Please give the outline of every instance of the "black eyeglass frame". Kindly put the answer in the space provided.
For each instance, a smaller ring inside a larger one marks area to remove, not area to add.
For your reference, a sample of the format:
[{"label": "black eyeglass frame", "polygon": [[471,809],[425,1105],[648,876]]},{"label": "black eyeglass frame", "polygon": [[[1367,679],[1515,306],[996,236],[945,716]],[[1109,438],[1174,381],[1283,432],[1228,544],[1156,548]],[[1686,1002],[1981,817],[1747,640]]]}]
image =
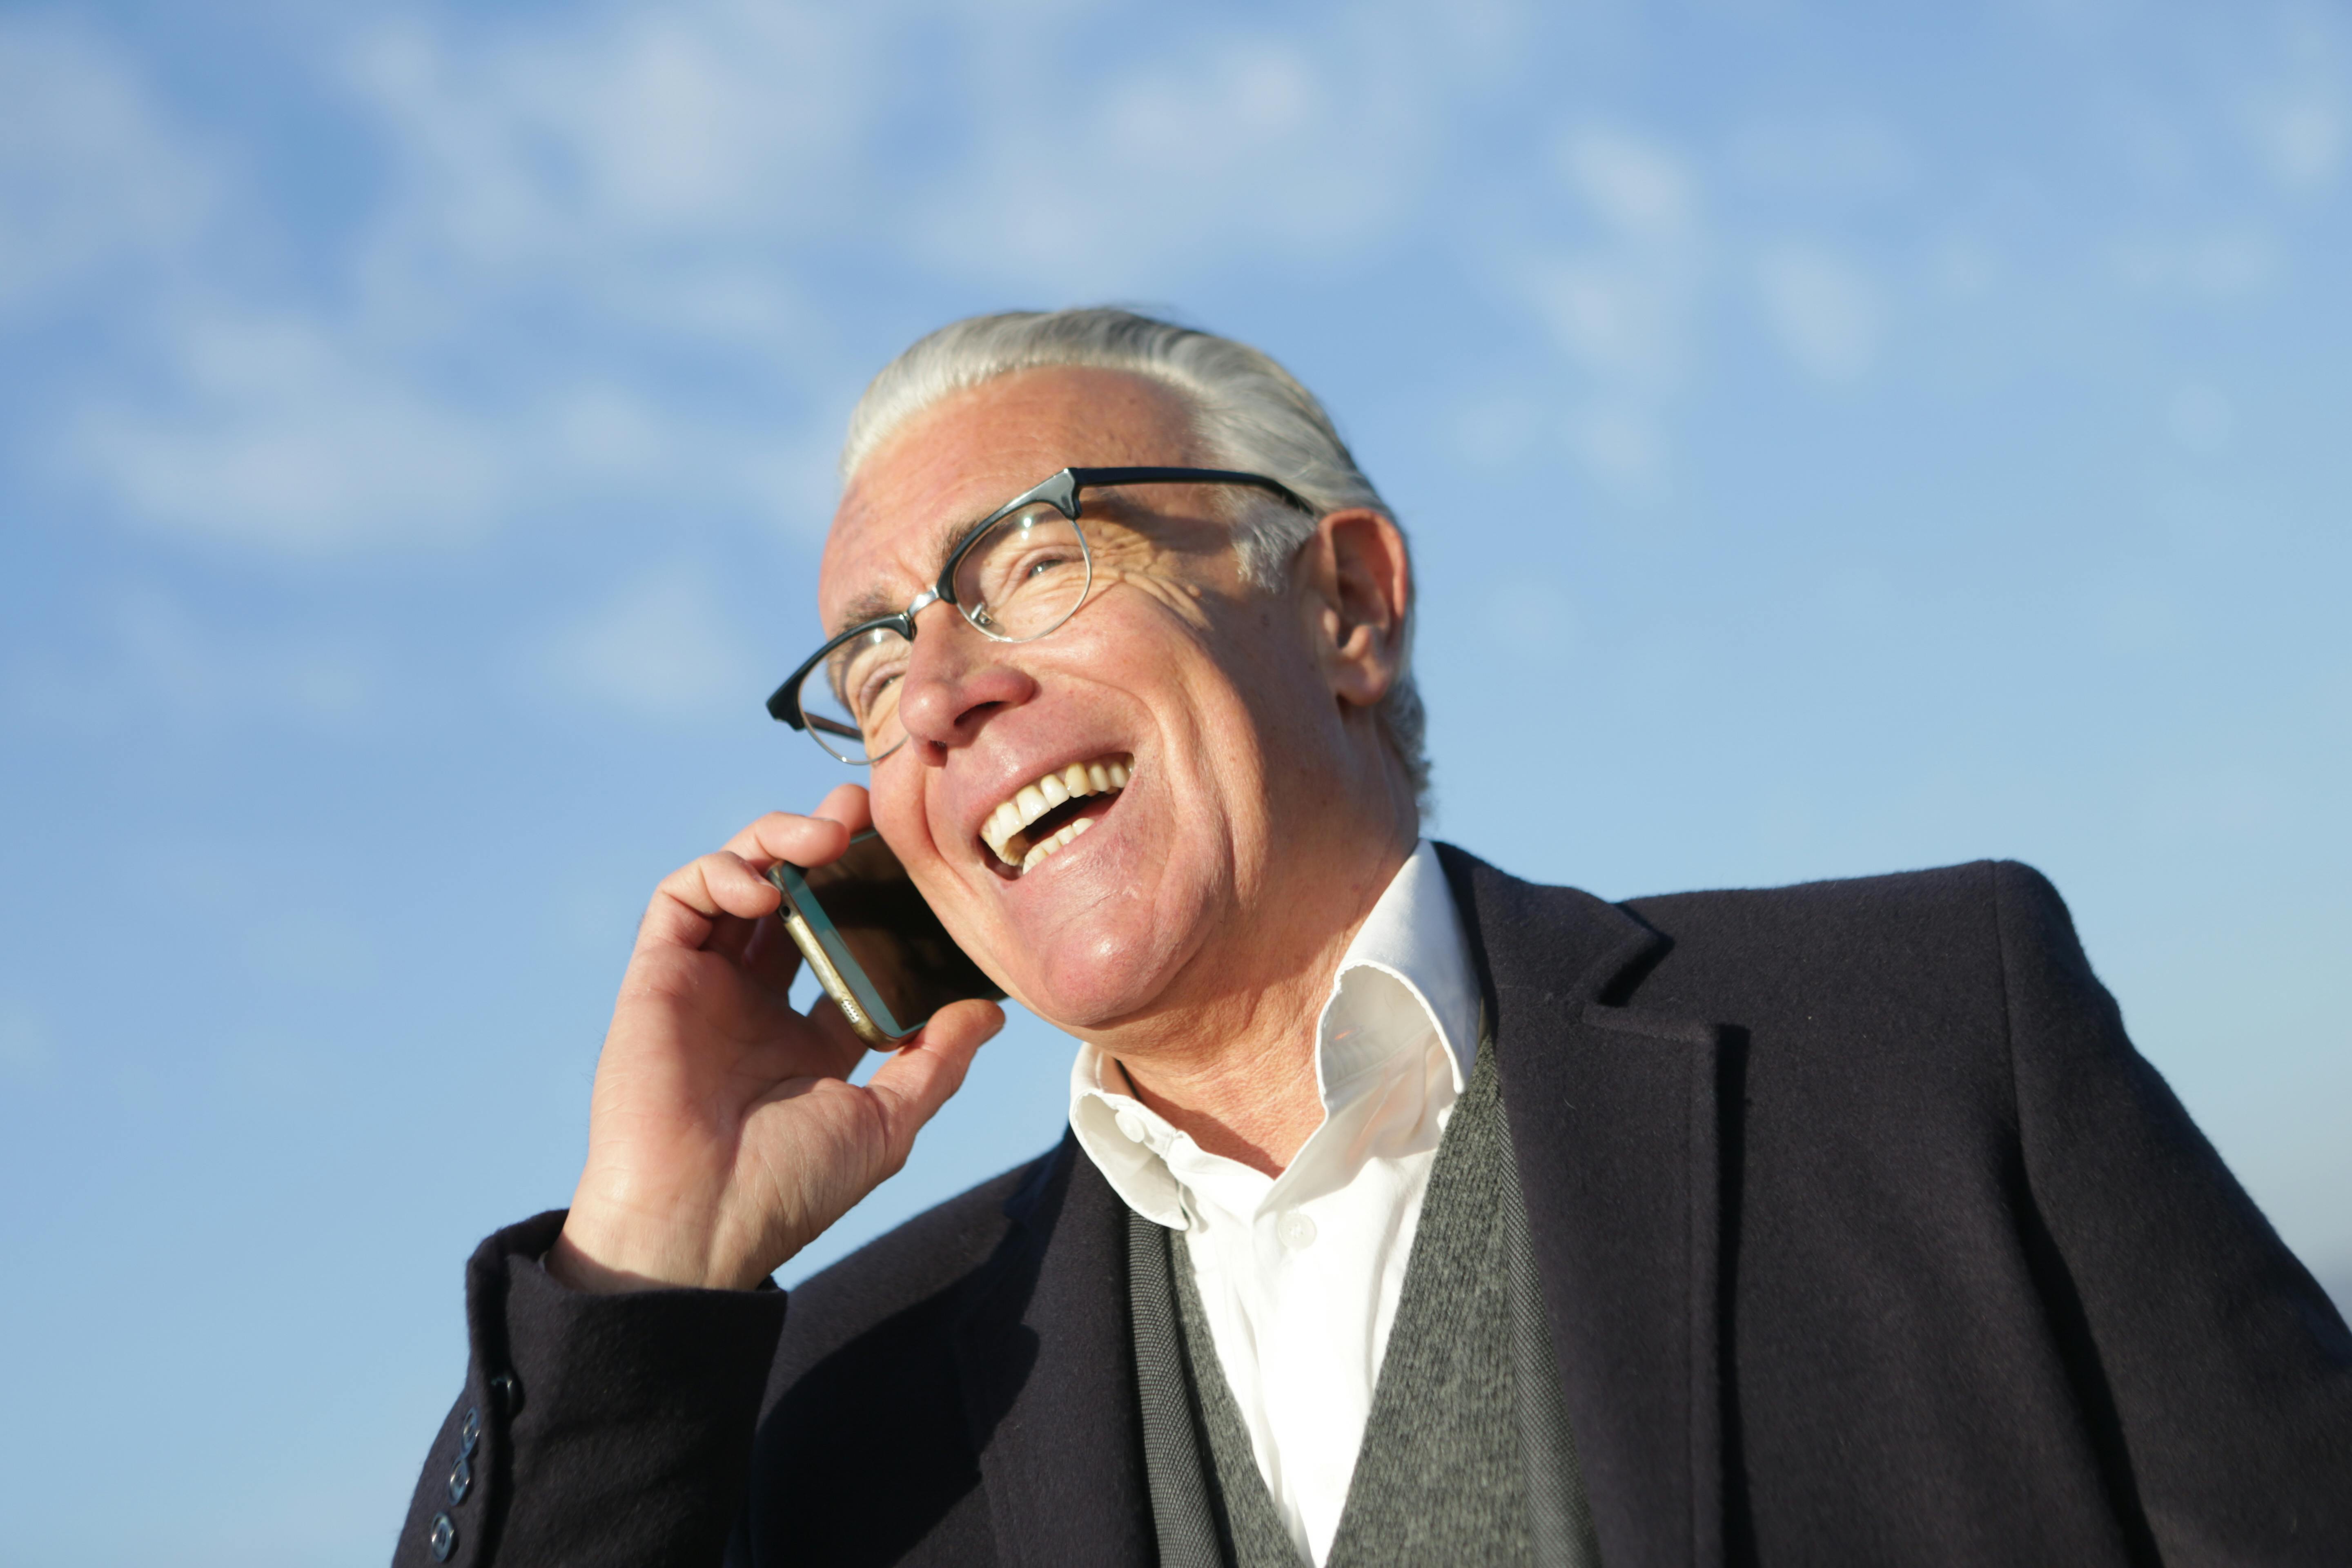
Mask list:
[{"label": "black eyeglass frame", "polygon": [[[973,525],[950,553],[934,585],[919,594],[903,611],[861,622],[829,639],[787,678],[766,700],[770,717],[804,733],[814,728],[863,742],[863,732],[835,721],[803,713],[796,695],[806,678],[838,647],[877,629],[892,629],[911,644],[917,633],[917,616],[936,601],[954,605],[974,628],[998,641],[1034,640],[1004,638],[979,625],[955,598],[954,575],[963,558],[994,525],[1023,508],[1041,500],[1050,503],[1075,525],[1078,521],[1085,489],[1161,483],[1237,484],[1263,489],[1313,517],[1318,510],[1287,486],[1267,476],[1241,471],[1175,467],[1067,468],[1010,500]],[[1091,551],[1080,531],[1080,544],[1087,553],[1090,588]],[[878,756],[847,765],[872,765]]]}]

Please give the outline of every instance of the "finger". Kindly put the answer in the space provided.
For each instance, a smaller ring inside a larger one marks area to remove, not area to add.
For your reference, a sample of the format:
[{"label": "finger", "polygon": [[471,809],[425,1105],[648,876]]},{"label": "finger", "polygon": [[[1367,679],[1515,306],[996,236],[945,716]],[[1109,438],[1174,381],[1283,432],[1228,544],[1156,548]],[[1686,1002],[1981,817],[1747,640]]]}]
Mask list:
[{"label": "finger", "polygon": [[961,1085],[979,1047],[1002,1029],[1005,1014],[994,1003],[969,1000],[952,1004],[934,1016],[910,1044],[902,1047],[878,1068],[866,1085],[881,1107],[890,1170],[900,1168],[910,1151],[916,1135]]},{"label": "finger", "polygon": [[753,923],[740,957],[741,969],[755,981],[779,996],[787,995],[797,976],[803,959],[800,950],[780,918],[772,916]]},{"label": "finger", "polygon": [[821,816],[770,812],[748,825],[730,839],[723,848],[761,869],[783,860],[804,868],[828,863],[845,852],[855,829],[845,831],[841,822]]},{"label": "finger", "polygon": [[845,1080],[863,1060],[870,1048],[829,994],[820,994],[806,1016],[819,1039],[823,1061],[821,1070],[828,1076]]},{"label": "finger", "polygon": [[774,911],[782,900],[780,891],[738,856],[723,850],[702,857],[674,872],[659,884],[639,930],[638,947],[663,944],[701,948],[728,916],[749,921]]},{"label": "finger", "polygon": [[814,816],[841,823],[854,834],[866,831],[873,826],[869,793],[865,786],[851,783],[843,783],[830,791]]}]

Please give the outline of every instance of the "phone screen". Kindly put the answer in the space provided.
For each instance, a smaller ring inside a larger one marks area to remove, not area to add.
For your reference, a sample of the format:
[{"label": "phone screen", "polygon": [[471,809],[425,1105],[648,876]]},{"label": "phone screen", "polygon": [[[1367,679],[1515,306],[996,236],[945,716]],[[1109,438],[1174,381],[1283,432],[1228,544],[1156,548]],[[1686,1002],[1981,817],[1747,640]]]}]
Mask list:
[{"label": "phone screen", "polygon": [[967,998],[1002,999],[1004,994],[953,941],[881,837],[870,831],[856,836],[842,858],[815,868],[780,865],[770,873],[822,950],[849,996],[845,998],[811,955],[820,978],[856,1026],[860,1009],[871,1016],[876,1030],[858,1029],[872,1043],[876,1031],[892,1042],[911,1034],[948,1003]]}]

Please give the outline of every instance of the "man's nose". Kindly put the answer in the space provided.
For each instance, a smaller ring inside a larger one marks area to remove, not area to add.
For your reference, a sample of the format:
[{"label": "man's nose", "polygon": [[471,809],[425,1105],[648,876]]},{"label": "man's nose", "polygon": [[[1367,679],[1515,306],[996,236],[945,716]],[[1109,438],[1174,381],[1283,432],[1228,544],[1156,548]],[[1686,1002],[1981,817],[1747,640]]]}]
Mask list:
[{"label": "man's nose", "polygon": [[972,626],[951,604],[934,603],[919,615],[919,634],[912,642],[899,704],[900,717],[910,741],[919,751],[932,752],[971,742],[991,713],[1028,700],[1037,689],[1034,679],[1005,657],[1013,646],[988,638]]}]

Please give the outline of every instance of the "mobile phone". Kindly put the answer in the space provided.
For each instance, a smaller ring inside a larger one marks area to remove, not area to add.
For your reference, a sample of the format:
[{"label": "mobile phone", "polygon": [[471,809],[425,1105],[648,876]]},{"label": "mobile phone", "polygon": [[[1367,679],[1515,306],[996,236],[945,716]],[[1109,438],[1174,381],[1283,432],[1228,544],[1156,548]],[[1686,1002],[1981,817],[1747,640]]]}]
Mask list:
[{"label": "mobile phone", "polygon": [[855,835],[845,856],[822,867],[803,868],[782,862],[766,873],[783,896],[779,916],[819,982],[861,1038],[877,1049],[895,1049],[950,1002],[970,998],[1002,1000],[1005,994],[956,943],[915,887],[902,864],[877,832]]}]

